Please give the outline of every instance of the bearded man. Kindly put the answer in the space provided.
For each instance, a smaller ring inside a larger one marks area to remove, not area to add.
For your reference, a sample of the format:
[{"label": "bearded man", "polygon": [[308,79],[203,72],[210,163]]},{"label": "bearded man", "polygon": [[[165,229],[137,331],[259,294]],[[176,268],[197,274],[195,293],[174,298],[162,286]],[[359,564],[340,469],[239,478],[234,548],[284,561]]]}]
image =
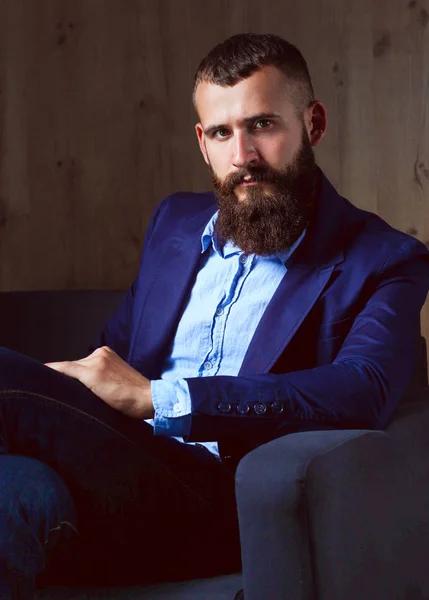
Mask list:
[{"label": "bearded man", "polygon": [[[198,118],[195,133],[212,177],[215,193],[172,193],[157,206],[147,232],[137,278],[87,356],[78,361],[42,364],[3,348],[0,363],[0,495],[5,508],[0,517],[0,598],[32,598],[36,577],[58,556],[59,550],[75,544],[81,559],[70,577],[105,584],[199,577],[240,569],[240,551],[233,476],[240,458],[258,445],[291,432],[319,429],[351,428],[384,429],[410,381],[421,308],[429,287],[429,252],[421,242],[393,228],[374,214],[360,210],[339,195],[315,163],[313,149],[327,133],[327,114],[323,103],[315,98],[305,60],[295,47],[275,35],[239,34],[216,46],[202,61],[195,76],[193,99]],[[18,493],[24,480],[28,495]]]}]

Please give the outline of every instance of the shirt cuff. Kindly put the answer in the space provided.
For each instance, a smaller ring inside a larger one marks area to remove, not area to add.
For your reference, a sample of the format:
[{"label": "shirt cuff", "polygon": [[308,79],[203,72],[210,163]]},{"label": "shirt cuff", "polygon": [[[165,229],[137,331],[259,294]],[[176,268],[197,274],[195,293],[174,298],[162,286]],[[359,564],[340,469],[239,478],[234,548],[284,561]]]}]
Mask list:
[{"label": "shirt cuff", "polygon": [[185,379],[181,379],[174,381],[161,380],[151,380],[151,387],[152,401],[155,412],[153,422],[155,435],[179,436],[183,437],[189,434],[191,419],[191,399],[188,385]]}]

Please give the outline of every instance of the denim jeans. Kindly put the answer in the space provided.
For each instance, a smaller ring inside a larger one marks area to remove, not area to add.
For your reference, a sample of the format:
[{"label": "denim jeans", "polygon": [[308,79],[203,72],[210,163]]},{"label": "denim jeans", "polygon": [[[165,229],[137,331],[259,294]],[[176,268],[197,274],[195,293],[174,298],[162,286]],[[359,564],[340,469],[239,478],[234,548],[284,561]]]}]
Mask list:
[{"label": "denim jeans", "polygon": [[240,549],[234,489],[234,473],[202,446],[185,445],[171,438],[154,435],[151,425],[128,418],[110,407],[79,382],[19,353],[0,347],[0,600],[32,598],[35,587],[51,584],[102,585],[132,584],[210,576],[240,570]]}]

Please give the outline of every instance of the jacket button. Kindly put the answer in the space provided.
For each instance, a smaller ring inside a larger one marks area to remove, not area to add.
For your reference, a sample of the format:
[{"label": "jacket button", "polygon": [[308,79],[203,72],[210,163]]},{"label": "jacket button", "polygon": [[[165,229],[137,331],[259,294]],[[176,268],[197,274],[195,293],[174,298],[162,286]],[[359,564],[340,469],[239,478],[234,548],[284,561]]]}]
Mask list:
[{"label": "jacket button", "polygon": [[217,407],[220,413],[229,413],[231,410],[231,404],[225,401],[223,401],[219,403]]},{"label": "jacket button", "polygon": [[272,403],[271,406],[272,411],[278,414],[281,414],[283,411],[284,410],[283,403],[279,402],[280,401],[276,401]]},{"label": "jacket button", "polygon": [[259,415],[263,415],[266,412],[267,408],[266,404],[261,402],[259,402],[254,405],[254,409],[255,413]]},{"label": "jacket button", "polygon": [[248,404],[246,403],[241,403],[237,405],[237,410],[239,414],[244,415],[248,414],[250,410],[250,408]]}]

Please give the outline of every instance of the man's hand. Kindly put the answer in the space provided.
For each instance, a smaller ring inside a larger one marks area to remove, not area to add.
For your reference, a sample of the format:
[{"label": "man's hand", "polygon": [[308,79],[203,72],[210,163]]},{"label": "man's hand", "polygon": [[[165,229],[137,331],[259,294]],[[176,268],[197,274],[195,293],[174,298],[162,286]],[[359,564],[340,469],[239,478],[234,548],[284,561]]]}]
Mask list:
[{"label": "man's hand", "polygon": [[151,397],[150,381],[125,362],[109,347],[104,346],[97,349],[87,357],[76,361],[45,363],[46,366],[79,380],[96,395],[112,407],[130,417],[140,419],[146,419],[154,417],[154,409]]}]

